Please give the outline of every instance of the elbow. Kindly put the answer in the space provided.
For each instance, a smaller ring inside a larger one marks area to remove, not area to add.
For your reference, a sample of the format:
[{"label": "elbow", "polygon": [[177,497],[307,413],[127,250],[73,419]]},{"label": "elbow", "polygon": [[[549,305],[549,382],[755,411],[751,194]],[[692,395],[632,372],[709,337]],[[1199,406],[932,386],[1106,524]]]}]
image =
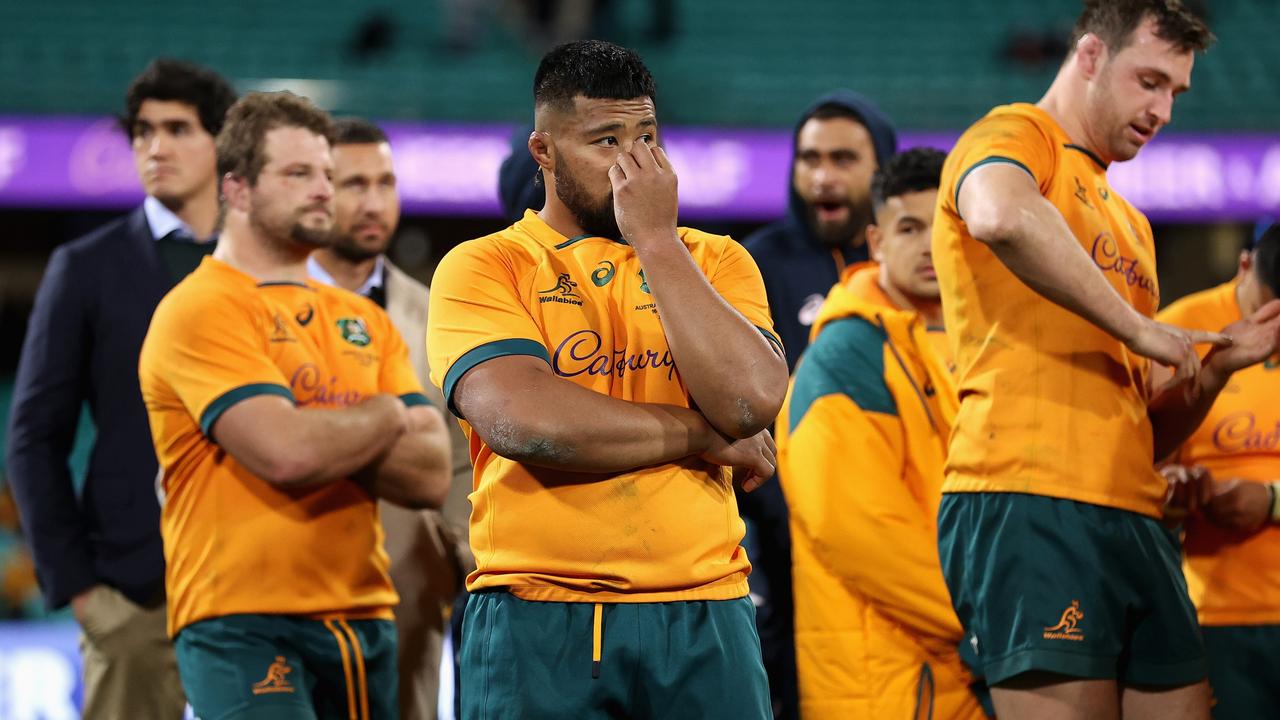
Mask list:
[{"label": "elbow", "polygon": [[403,498],[402,506],[414,510],[438,510],[443,507],[447,497],[451,477],[447,466],[441,466],[423,474],[422,478],[415,486],[412,492]]},{"label": "elbow", "polygon": [[983,203],[967,208],[964,220],[970,234],[976,239],[989,246],[999,245],[1004,243],[1015,234],[1018,220],[1016,209],[1008,208],[992,203]]},{"label": "elbow", "polygon": [[782,397],[773,398],[761,393],[753,397],[739,396],[733,399],[732,403],[723,410],[720,420],[712,423],[721,432],[736,439],[750,438],[771,427],[781,408]]},{"label": "elbow", "polygon": [[317,465],[314,457],[302,452],[281,453],[274,457],[265,460],[255,474],[278,490],[293,490],[311,485],[319,481],[322,470]]},{"label": "elbow", "polygon": [[752,387],[743,388],[724,407],[721,414],[722,422],[712,422],[723,433],[737,439],[749,438],[772,426],[785,400],[787,384],[787,377],[784,363],[779,359],[777,377],[774,381],[756,384]]},{"label": "elbow", "polygon": [[553,464],[568,459],[572,450],[561,436],[564,429],[564,424],[555,422],[552,414],[544,412],[545,417],[524,419],[510,416],[504,416],[491,425],[481,436],[485,443],[493,452],[507,459],[524,464],[539,465]]}]

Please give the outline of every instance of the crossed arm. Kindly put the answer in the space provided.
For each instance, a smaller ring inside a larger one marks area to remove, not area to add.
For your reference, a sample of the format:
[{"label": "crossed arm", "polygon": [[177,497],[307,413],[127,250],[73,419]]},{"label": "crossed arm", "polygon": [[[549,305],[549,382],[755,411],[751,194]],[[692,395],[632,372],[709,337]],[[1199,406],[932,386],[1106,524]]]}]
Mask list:
[{"label": "crossed arm", "polygon": [[453,389],[453,403],[485,442],[496,454],[525,464],[573,472],[619,472],[700,456],[717,464],[745,467],[765,479],[773,474],[775,449],[767,431],[739,441],[722,436],[698,411],[674,405],[630,402],[606,396],[555,376],[544,361],[530,356],[517,355],[494,358],[466,371]]},{"label": "crossed arm", "polygon": [[420,405],[407,409],[399,398],[388,394],[376,394],[351,407],[338,409],[300,409],[281,396],[265,395],[249,398],[227,408],[210,430],[217,443],[252,473],[278,488],[306,488],[350,477],[374,494],[394,503],[413,508],[438,508],[443,502],[450,479],[450,460],[447,434],[438,410]]}]

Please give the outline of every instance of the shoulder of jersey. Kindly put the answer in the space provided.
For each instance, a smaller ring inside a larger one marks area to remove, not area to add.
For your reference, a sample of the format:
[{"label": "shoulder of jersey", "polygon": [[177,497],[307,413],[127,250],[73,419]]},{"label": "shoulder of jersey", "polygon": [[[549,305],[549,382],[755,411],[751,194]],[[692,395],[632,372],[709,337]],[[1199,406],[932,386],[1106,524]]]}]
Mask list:
[{"label": "shoulder of jersey", "polygon": [[677,227],[677,234],[688,248],[692,251],[699,245],[703,245],[710,249],[722,249],[731,243],[735,242],[731,237],[724,235],[715,235],[694,228],[684,227]]}]

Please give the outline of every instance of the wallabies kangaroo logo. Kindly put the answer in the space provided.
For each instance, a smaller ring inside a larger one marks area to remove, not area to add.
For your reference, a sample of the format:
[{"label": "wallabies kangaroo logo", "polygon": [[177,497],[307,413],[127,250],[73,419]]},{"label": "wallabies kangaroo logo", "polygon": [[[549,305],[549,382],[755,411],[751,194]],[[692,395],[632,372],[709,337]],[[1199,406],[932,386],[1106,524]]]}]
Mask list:
[{"label": "wallabies kangaroo logo", "polygon": [[568,273],[559,273],[555,286],[539,292],[539,303],[558,303],[582,306],[581,296],[576,293],[577,283],[573,281]]},{"label": "wallabies kangaroo logo", "polygon": [[295,689],[288,681],[286,675],[293,671],[283,656],[277,656],[268,668],[266,677],[252,686],[252,690],[255,695],[284,692],[293,693]]},{"label": "wallabies kangaroo logo", "polygon": [[1084,617],[1084,612],[1080,609],[1078,600],[1074,600],[1062,613],[1059,622],[1055,625],[1044,628],[1044,638],[1049,639],[1084,640],[1083,630],[1077,626]]}]

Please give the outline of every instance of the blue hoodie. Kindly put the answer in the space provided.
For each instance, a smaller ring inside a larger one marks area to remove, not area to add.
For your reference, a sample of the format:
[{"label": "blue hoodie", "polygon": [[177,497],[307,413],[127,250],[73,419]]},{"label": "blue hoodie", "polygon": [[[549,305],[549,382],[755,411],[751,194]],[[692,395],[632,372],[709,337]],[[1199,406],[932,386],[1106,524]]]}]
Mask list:
[{"label": "blue hoodie", "polygon": [[810,227],[807,206],[794,187],[795,140],[801,129],[819,107],[835,104],[844,107],[859,117],[871,136],[878,166],[883,167],[896,150],[896,133],[888,117],[869,99],[852,91],[838,90],[818,98],[802,115],[794,128],[792,172],[787,176],[790,185],[788,213],[784,219],[764,227],[747,237],[743,243],[758,264],[763,277],[775,328],[786,349],[788,366],[791,371],[808,343],[809,329],[826,294],[837,281],[842,268],[868,259],[866,246],[845,246],[836,250],[824,244]]}]

